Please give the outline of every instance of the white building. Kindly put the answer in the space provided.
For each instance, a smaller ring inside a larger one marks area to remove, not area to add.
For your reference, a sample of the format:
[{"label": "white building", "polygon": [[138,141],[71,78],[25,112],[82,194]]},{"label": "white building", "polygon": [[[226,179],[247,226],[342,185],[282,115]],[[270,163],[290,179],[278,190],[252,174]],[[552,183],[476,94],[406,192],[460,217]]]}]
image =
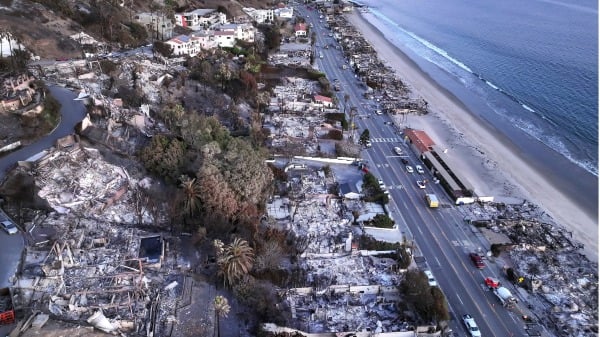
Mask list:
[{"label": "white building", "polygon": [[258,24],[267,23],[273,23],[274,21],[274,10],[272,9],[263,9],[247,8],[243,8],[242,10],[251,17],[252,20]]},{"label": "white building", "polygon": [[214,27],[217,32],[218,31],[233,32],[236,39],[247,42],[253,43],[255,38],[256,28],[250,24],[225,24]]},{"label": "white building", "polygon": [[190,35],[191,39],[198,44],[199,47],[203,50],[207,50],[215,48],[218,46],[213,32],[211,31],[205,31],[201,32],[195,32]]},{"label": "white building", "polygon": [[152,38],[163,40],[171,38],[173,34],[173,29],[174,25],[170,18],[164,15],[156,13],[140,13],[135,15],[135,20],[146,28],[150,34]]},{"label": "white building", "polygon": [[189,36],[184,35],[180,35],[167,41],[166,43],[171,46],[172,50],[172,56],[182,56],[184,55],[195,56],[200,50],[199,44],[193,39]]},{"label": "white building", "polygon": [[175,14],[175,23],[176,25],[189,28],[193,30],[198,30],[211,28],[216,25],[223,24],[227,24],[227,19],[225,13],[218,12],[214,9],[197,9],[190,12],[180,13]]},{"label": "white building", "polygon": [[289,19],[293,18],[294,11],[293,8],[290,8],[287,7],[283,8],[279,8],[274,10],[276,16],[282,19]]},{"label": "white building", "polygon": [[230,48],[234,46],[236,38],[235,37],[235,33],[231,31],[215,31],[214,33],[214,37],[216,42],[219,47],[228,47]]}]

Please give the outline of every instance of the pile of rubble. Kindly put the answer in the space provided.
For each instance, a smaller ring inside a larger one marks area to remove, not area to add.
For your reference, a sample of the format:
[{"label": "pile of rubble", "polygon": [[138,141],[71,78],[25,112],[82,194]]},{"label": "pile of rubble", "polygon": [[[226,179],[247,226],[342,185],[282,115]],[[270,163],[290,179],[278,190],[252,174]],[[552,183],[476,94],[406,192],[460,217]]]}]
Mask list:
[{"label": "pile of rubble", "polygon": [[182,272],[189,266],[168,249],[179,241],[162,233],[148,232],[135,227],[141,224],[151,224],[156,214],[138,202],[137,187],[151,185],[151,180],[135,180],[125,168],[106,163],[95,150],[81,147],[77,144],[66,149],[52,151],[35,163],[34,168],[36,184],[40,189],[38,194],[48,202],[54,211],[46,214],[39,212],[31,222],[25,224],[33,242],[24,251],[22,267],[13,287],[15,307],[51,314],[60,320],[87,323],[102,331],[144,335],[163,335],[174,324],[166,318],[175,314],[185,281]]},{"label": "pile of rubble", "polygon": [[335,182],[333,175],[326,177],[323,170],[314,170],[304,166],[290,165],[288,171],[288,197],[274,198],[267,206],[269,215],[276,219],[277,226],[292,231],[300,238],[309,238],[307,247],[297,264],[307,272],[306,284],[311,286],[306,288],[294,288],[283,292],[283,298],[290,307],[295,328],[308,332],[349,331],[365,331],[378,332],[407,331],[408,325],[397,321],[398,313],[396,309],[398,298],[397,287],[402,277],[398,271],[396,261],[383,255],[395,252],[377,252],[359,251],[352,237],[361,230],[351,225],[352,219],[344,217],[343,206],[338,196],[330,194],[331,187]]},{"label": "pile of rubble", "polygon": [[462,206],[467,218],[473,225],[489,227],[492,231],[503,234],[510,242],[500,242],[511,246],[508,255],[517,277],[525,288],[529,290],[527,302],[534,307],[538,317],[547,328],[554,329],[559,336],[587,336],[596,335],[598,330],[598,264],[588,260],[580,251],[583,246],[572,238],[571,233],[557,224],[535,204],[524,201],[516,204],[501,203],[475,204]]},{"label": "pile of rubble", "polygon": [[274,148],[284,148],[290,143],[300,144],[307,154],[317,154],[319,146],[319,139],[325,138],[332,129],[341,131],[342,127],[339,122],[335,124],[325,123],[325,113],[338,113],[338,109],[326,108],[321,104],[312,100],[312,93],[316,92],[319,87],[317,82],[288,77],[283,79],[283,84],[273,88],[274,97],[272,97],[266,109],[271,113],[264,115],[263,127],[270,129],[270,146]]}]

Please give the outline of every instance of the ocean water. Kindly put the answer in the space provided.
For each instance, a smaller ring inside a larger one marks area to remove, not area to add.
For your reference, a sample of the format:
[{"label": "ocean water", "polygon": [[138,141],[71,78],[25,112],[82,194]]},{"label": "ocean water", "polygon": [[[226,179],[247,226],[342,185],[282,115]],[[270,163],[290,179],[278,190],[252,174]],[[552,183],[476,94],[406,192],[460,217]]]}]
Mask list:
[{"label": "ocean water", "polygon": [[[476,97],[479,102],[485,102],[485,106],[467,105],[475,112],[512,138],[511,128],[527,135],[597,178],[598,174],[598,3],[594,0],[505,0],[501,1],[469,0],[361,0],[371,13],[364,16],[434,79],[467,103],[470,97]],[[545,160],[553,160],[548,155]],[[530,146],[531,151],[539,152]]]}]

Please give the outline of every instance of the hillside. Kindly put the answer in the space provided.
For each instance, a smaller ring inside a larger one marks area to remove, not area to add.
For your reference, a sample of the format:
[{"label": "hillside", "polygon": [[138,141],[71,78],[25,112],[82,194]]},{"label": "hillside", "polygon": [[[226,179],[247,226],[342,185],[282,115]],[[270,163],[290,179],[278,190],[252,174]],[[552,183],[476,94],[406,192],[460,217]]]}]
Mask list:
[{"label": "hillside", "polygon": [[81,51],[77,43],[67,37],[80,32],[85,32],[98,40],[109,42],[115,47],[126,46],[133,46],[148,42],[146,35],[130,22],[135,13],[155,11],[163,11],[171,13],[200,8],[217,8],[221,6],[230,15],[240,15],[242,7],[264,8],[276,2],[267,0],[245,0],[241,1],[231,0],[226,1],[212,0],[164,0],[171,6],[157,5],[159,1],[153,2],[145,0],[0,0],[0,30],[10,32],[31,51],[42,58],[75,58],[81,56]]}]

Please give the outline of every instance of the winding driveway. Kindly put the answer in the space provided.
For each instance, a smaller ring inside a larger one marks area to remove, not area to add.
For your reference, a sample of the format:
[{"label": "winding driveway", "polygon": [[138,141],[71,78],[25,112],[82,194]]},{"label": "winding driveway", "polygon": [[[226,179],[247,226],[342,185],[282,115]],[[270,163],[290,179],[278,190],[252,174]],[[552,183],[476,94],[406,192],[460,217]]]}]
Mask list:
[{"label": "winding driveway", "polygon": [[[75,125],[81,121],[86,115],[85,107],[81,101],[73,101],[78,96],[75,92],[59,86],[50,86],[49,90],[52,95],[61,105],[61,119],[59,125],[49,134],[43,137],[37,141],[10,154],[0,159],[0,181],[4,178],[6,171],[19,161],[23,161],[53,146],[56,140],[60,138],[73,133]],[[14,275],[24,246],[23,234],[9,235],[0,230],[0,287],[5,287],[10,285],[9,279]]]}]

